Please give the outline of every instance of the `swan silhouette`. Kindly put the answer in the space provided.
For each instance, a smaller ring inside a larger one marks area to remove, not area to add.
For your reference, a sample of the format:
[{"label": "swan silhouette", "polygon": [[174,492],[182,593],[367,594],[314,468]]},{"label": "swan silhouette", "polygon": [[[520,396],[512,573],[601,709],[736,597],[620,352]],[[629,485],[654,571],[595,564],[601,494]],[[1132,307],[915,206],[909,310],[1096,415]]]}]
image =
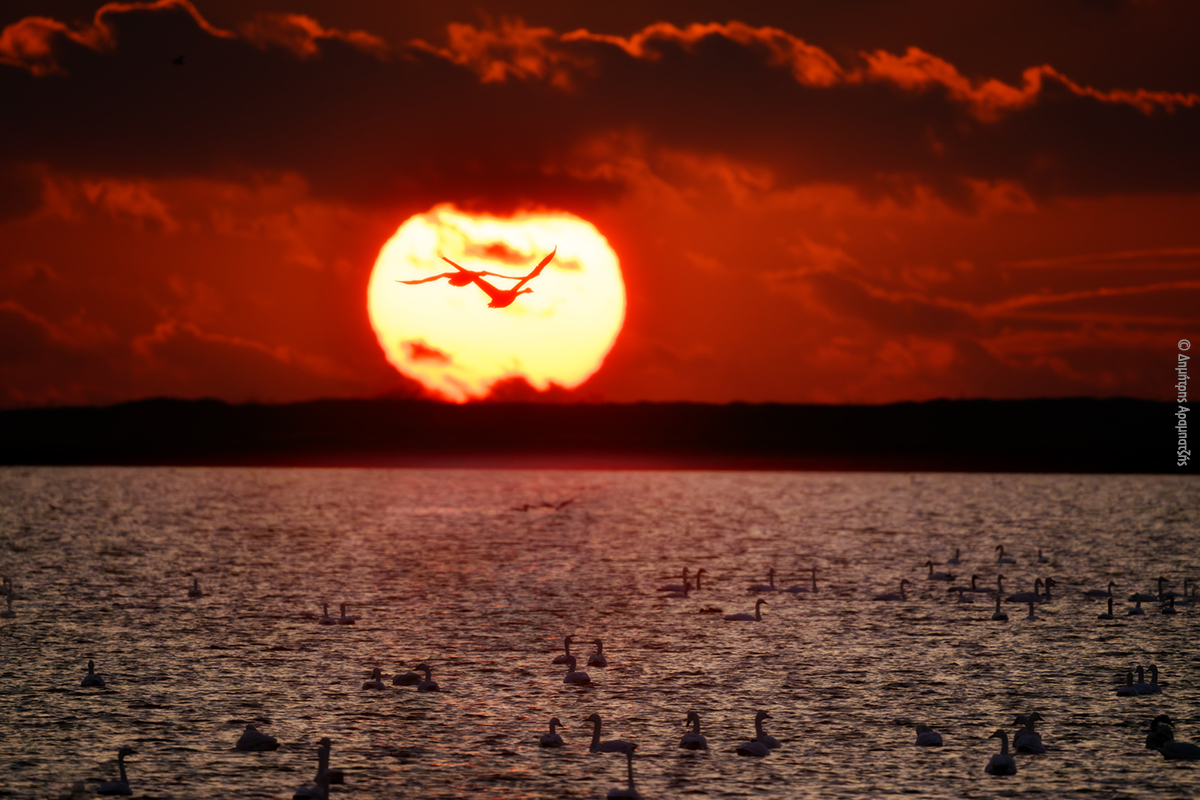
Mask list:
[{"label": "swan silhouette", "polygon": [[747,589],[747,591],[754,592],[773,592],[777,591],[775,584],[775,570],[772,566],[768,572],[768,584],[756,584],[750,585]]},{"label": "swan silhouette", "polygon": [[1017,770],[1015,761],[1008,751],[1008,733],[1001,729],[992,734],[987,738],[1001,738],[1001,752],[992,756],[985,768],[985,773],[995,775],[1015,775]]},{"label": "swan silhouette", "polygon": [[724,615],[723,619],[727,621],[762,621],[761,610],[761,605],[768,604],[765,599],[759,598],[756,601],[755,614],[743,613]]},{"label": "swan silhouette", "polygon": [[700,720],[698,714],[693,711],[689,711],[687,715],[687,723],[692,724],[692,729],[684,734],[679,743],[679,747],[692,750],[708,750],[707,740],[700,732]]},{"label": "swan silhouette", "polygon": [[275,751],[279,746],[277,739],[261,732],[252,724],[247,724],[243,733],[235,745],[235,749],[239,751],[256,752]]},{"label": "swan silhouette", "polygon": [[402,674],[398,673],[393,677],[392,685],[397,686],[402,686],[419,685],[422,679],[415,671],[410,671]]},{"label": "swan silhouette", "polygon": [[957,565],[961,564],[960,555],[960,548],[956,548],[955,552],[953,557],[948,559],[946,563],[952,565]]},{"label": "swan silhouette", "polygon": [[882,593],[874,596],[873,599],[877,601],[906,601],[905,585],[909,585],[912,583],[907,579],[900,580],[900,593]]},{"label": "swan silhouette", "polygon": [[125,757],[136,753],[133,749],[127,746],[122,746],[118,752],[118,759],[119,779],[115,781],[109,781],[101,782],[97,788],[97,793],[104,795],[132,795],[132,790],[128,781],[125,766]]},{"label": "swan silhouette", "polygon": [[373,669],[372,675],[372,679],[363,683],[362,690],[382,690],[386,688],[384,683],[382,681],[382,672],[380,668],[377,667]]},{"label": "swan silhouette", "polygon": [[1017,592],[1010,595],[1005,599],[1009,602],[1023,603],[1034,602],[1040,602],[1042,598],[1041,591],[1044,581],[1040,578],[1036,578],[1034,584],[1034,591]]},{"label": "swan silhouette", "polygon": [[342,625],[356,624],[356,618],[352,616],[347,616],[346,611],[347,603],[341,603],[340,608],[341,615],[337,620],[337,624]]},{"label": "swan silhouette", "polygon": [[1150,722],[1149,732],[1146,738],[1146,749],[1158,749],[1165,743],[1174,740],[1172,725],[1172,721],[1168,715],[1164,714],[1160,714]]},{"label": "swan silhouette", "polygon": [[1041,547],[1037,552],[1037,559],[1036,559],[1038,563],[1049,563],[1050,559],[1043,555]]},{"label": "swan silhouette", "polygon": [[934,572],[933,567],[933,563],[930,559],[925,564],[928,568],[928,573],[927,580],[948,581],[954,580],[954,575],[943,572]]},{"label": "swan silhouette", "polygon": [[583,685],[590,684],[590,676],[585,671],[576,671],[577,662],[576,657],[572,656],[567,659],[567,673],[563,679],[563,683],[575,685]]},{"label": "swan silhouette", "polygon": [[546,748],[554,748],[564,746],[564,742],[560,734],[556,733],[556,726],[562,726],[561,721],[556,717],[552,717],[549,722],[549,732],[541,735],[539,742],[539,746]]},{"label": "swan silhouette", "polygon": [[417,691],[422,692],[440,691],[439,684],[432,679],[432,672],[431,667],[423,663],[417,665],[414,669],[425,672],[425,678],[421,682],[417,684]]},{"label": "swan silhouette", "polygon": [[193,585],[188,592],[188,598],[195,599],[203,596],[204,594],[200,587],[198,577],[195,577]]},{"label": "swan silhouette", "polygon": [[1107,611],[1098,615],[1097,619],[1108,620],[1114,620],[1113,609],[1113,599],[1110,595],[1107,600]]},{"label": "swan silhouette", "polygon": [[1015,564],[1015,559],[1011,556],[1006,556],[1004,552],[1004,545],[997,545],[996,548],[997,554],[997,563],[1004,564]]},{"label": "swan silhouette", "polygon": [[[489,308],[504,308],[510,306],[520,294],[533,292],[530,288],[522,288],[528,282],[538,276],[556,255],[557,246],[550,253],[536,265],[530,273],[518,279],[516,284],[508,289],[499,289],[482,276],[486,273],[469,271],[438,252],[440,258],[455,267],[459,274],[452,274],[460,283],[455,283],[453,279],[451,284],[465,286],[467,281],[473,283],[490,297]],[[445,276],[435,276],[433,280]],[[412,283],[408,281],[399,281],[403,283]],[[432,279],[424,279],[420,282]]]},{"label": "swan silhouette", "polygon": [[293,800],[328,800],[330,784],[341,784],[343,780],[342,770],[329,770],[329,760],[331,748],[331,740],[326,737],[321,739],[318,749],[318,769],[312,785],[302,786],[297,789],[293,796]]},{"label": "swan silhouette", "polygon": [[689,568],[683,567],[681,573],[682,584],[668,584],[657,587],[655,591],[664,592],[688,592],[691,587],[688,577]]},{"label": "swan silhouette", "polygon": [[924,724],[918,724],[916,727],[916,737],[915,744],[919,746],[943,746],[943,740],[941,734]]},{"label": "swan silhouette", "polygon": [[602,640],[596,639],[591,641],[596,647],[596,652],[590,655],[587,662],[587,666],[606,668],[608,666],[608,662],[602,651]]},{"label": "swan silhouette", "polygon": [[1141,606],[1142,600],[1138,598],[1135,602],[1135,607],[1127,610],[1127,615],[1144,616],[1145,612]]},{"label": "swan silhouette", "polygon": [[621,740],[612,740],[600,741],[602,722],[598,714],[594,713],[584,720],[593,724],[593,734],[589,749],[590,753],[605,752],[629,752],[635,745],[629,742]]},{"label": "swan silhouette", "polygon": [[996,609],[991,618],[994,621],[1008,621],[1008,616],[1006,612],[1001,611],[1001,603],[1002,599],[998,593],[996,596]]},{"label": "swan silhouette", "polygon": [[794,585],[781,591],[791,593],[817,593],[818,591],[816,576],[817,568],[815,565],[811,569],[811,585]]},{"label": "swan silhouette", "polygon": [[628,783],[627,787],[623,789],[617,788],[610,789],[607,795],[608,800],[641,800],[642,796],[637,790],[634,783],[633,766],[633,755],[637,745],[631,745],[626,751],[628,770]]},{"label": "swan silhouette", "polygon": [[756,734],[754,739],[739,745],[734,750],[739,755],[744,756],[763,757],[769,754],[770,750],[780,747],[780,743],[775,739],[764,733],[762,724],[764,719],[770,718],[769,712],[761,710],[756,713],[755,720],[755,730]]},{"label": "swan silhouette", "polygon": [[320,624],[325,625],[334,625],[338,622],[337,618],[330,615],[328,611],[328,605],[327,601],[322,603],[323,614],[319,621]]},{"label": "swan silhouette", "polygon": [[1133,678],[1133,670],[1127,670],[1126,677],[1126,683],[1118,686],[1115,691],[1118,696],[1135,696],[1139,694],[1138,688],[1134,685]]},{"label": "swan silhouette", "polygon": [[1013,724],[1024,726],[1014,735],[1013,745],[1016,752],[1023,753],[1041,754],[1046,752],[1041,736],[1034,728],[1036,722],[1045,720],[1037,711],[1017,716]]},{"label": "swan silhouette", "polygon": [[1112,589],[1118,585],[1111,580],[1108,584],[1107,589],[1093,589],[1087,590],[1084,594],[1089,597],[1112,597]]},{"label": "swan silhouette", "polygon": [[565,664],[571,656],[570,647],[573,639],[573,635],[569,635],[564,638],[564,646],[565,654],[556,656],[552,661],[553,664]]},{"label": "swan silhouette", "polygon": [[82,678],[80,686],[88,687],[105,688],[105,683],[102,677],[94,672],[94,660],[88,660],[88,673]]}]

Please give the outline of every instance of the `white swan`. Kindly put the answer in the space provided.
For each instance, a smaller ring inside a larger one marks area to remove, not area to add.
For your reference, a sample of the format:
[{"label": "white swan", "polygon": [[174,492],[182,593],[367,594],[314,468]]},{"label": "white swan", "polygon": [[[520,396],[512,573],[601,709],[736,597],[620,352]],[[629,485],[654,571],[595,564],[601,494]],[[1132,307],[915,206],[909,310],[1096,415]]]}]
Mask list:
[{"label": "white swan", "polygon": [[328,602],[322,602],[323,615],[319,620],[319,624],[326,625],[333,625],[337,624],[337,618],[330,615],[328,611]]},{"label": "white swan", "polygon": [[564,638],[564,654],[556,656],[552,661],[553,664],[565,664],[571,656],[570,647],[573,639],[573,635],[569,635]]},{"label": "white swan", "polygon": [[88,673],[82,678],[80,686],[88,687],[105,688],[105,683],[102,677],[94,672],[94,660],[88,660]]},{"label": "white swan", "polygon": [[781,591],[791,593],[817,593],[818,591],[816,576],[817,568],[815,565],[811,569],[811,576],[810,585],[794,585]]},{"label": "white swan", "polygon": [[952,565],[961,565],[960,554],[960,548],[956,548],[955,552],[953,557],[948,559],[946,563]]},{"label": "white swan", "polygon": [[362,690],[382,690],[386,688],[385,684],[382,681],[382,672],[380,668],[377,667],[373,669],[372,675],[372,679],[363,683]]},{"label": "white swan", "polygon": [[1092,597],[1112,597],[1112,589],[1118,585],[1111,580],[1108,584],[1107,589],[1091,589],[1084,592],[1085,596]]},{"label": "white swan", "polygon": [[997,563],[1002,564],[1015,564],[1015,558],[1011,556],[1006,556],[1004,552],[1004,545],[997,545],[995,549],[998,553],[997,558]]},{"label": "white swan", "polygon": [[1135,696],[1140,694],[1133,681],[1133,670],[1127,670],[1126,679],[1126,683],[1117,687],[1115,693],[1119,696]]},{"label": "white swan", "polygon": [[356,618],[346,614],[347,603],[341,603],[340,608],[341,615],[337,620],[337,624],[342,625],[356,624]]},{"label": "white swan", "polygon": [[1045,720],[1038,712],[1032,712],[1024,715],[1018,715],[1013,724],[1024,726],[1014,736],[1013,745],[1016,752],[1023,753],[1041,754],[1046,752],[1041,736],[1034,728],[1037,721]]},{"label": "white swan", "polygon": [[912,583],[907,578],[900,581],[900,593],[882,593],[874,596],[872,600],[881,601],[906,601],[905,585],[909,585]]},{"label": "white swan", "polygon": [[1008,734],[1003,730],[998,730],[987,738],[1001,738],[1001,752],[992,756],[985,768],[985,773],[995,775],[1015,775],[1017,770],[1015,761],[1008,751]]},{"label": "white swan", "polygon": [[1110,596],[1107,603],[1107,611],[1098,615],[1098,619],[1107,620],[1114,620],[1113,609],[1113,598]]},{"label": "white swan", "polygon": [[1001,611],[1001,597],[998,593],[996,596],[996,609],[991,618],[994,621],[1008,621],[1008,616],[1006,612]]},{"label": "white swan", "polygon": [[756,601],[755,614],[743,613],[724,615],[723,619],[727,621],[762,621],[761,610],[761,605],[768,604],[766,600],[759,598]]},{"label": "white swan", "polygon": [[596,647],[596,652],[590,655],[587,662],[587,666],[606,668],[608,666],[608,662],[602,651],[602,640],[595,639],[591,641]]},{"label": "white swan", "polygon": [[134,749],[124,745],[118,752],[119,780],[101,782],[97,788],[97,793],[104,795],[132,795],[132,790],[128,781],[124,762],[127,755],[135,754]]},{"label": "white swan", "polygon": [[780,747],[780,742],[764,733],[762,724],[764,719],[770,718],[769,712],[761,710],[756,713],[755,720],[755,739],[739,744],[735,749],[736,754],[744,756],[763,757],[769,754],[770,750]]},{"label": "white swan", "polygon": [[633,755],[637,745],[631,745],[625,752],[627,757],[628,773],[628,785],[625,789],[617,788],[610,789],[606,797],[610,800],[642,800],[642,795],[638,792],[634,783],[633,766]]},{"label": "white swan", "polygon": [[700,732],[700,719],[697,713],[693,711],[689,711],[687,715],[687,720],[685,724],[691,723],[692,729],[684,734],[679,743],[679,747],[692,750],[708,750],[707,740]]},{"label": "white swan", "polygon": [[549,732],[541,735],[539,742],[540,747],[549,748],[564,747],[564,742],[560,734],[556,733],[556,726],[562,726],[561,722],[557,717],[553,717],[549,722]]},{"label": "white swan", "polygon": [[585,685],[590,684],[590,677],[587,672],[577,670],[577,659],[572,655],[567,662],[567,671],[562,683],[576,685]]},{"label": "white swan", "polygon": [[629,752],[630,748],[636,747],[632,743],[621,740],[614,740],[600,741],[602,722],[598,714],[594,713],[584,720],[593,724],[593,734],[589,749],[590,753],[605,752]]},{"label": "white swan", "polygon": [[256,752],[275,751],[279,746],[277,739],[261,732],[252,724],[247,724],[243,733],[235,745],[235,749],[239,751]]},{"label": "white swan", "polygon": [[918,746],[943,746],[943,740],[941,734],[924,724],[916,724],[916,739],[915,744]]},{"label": "white swan", "polygon": [[753,592],[773,592],[777,591],[775,584],[775,570],[772,566],[768,572],[768,584],[753,584],[748,587],[746,591]]},{"label": "white swan", "polygon": [[193,585],[188,592],[188,598],[195,599],[204,596],[204,592],[200,588],[198,577],[194,577],[194,581]]},{"label": "white swan", "polygon": [[393,678],[392,685],[397,686],[402,686],[419,685],[422,679],[415,671],[410,671],[402,674],[398,672]]},{"label": "white swan", "polygon": [[414,669],[425,672],[425,678],[421,682],[417,684],[417,691],[422,692],[427,692],[440,691],[439,684],[432,679],[432,672],[431,667],[423,663],[417,665]]}]

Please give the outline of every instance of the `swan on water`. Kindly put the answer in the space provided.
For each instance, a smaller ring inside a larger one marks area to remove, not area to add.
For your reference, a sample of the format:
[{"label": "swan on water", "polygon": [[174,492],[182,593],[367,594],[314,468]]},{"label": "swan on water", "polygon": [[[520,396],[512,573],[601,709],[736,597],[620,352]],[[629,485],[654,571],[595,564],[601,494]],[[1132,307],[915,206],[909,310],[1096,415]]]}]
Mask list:
[{"label": "swan on water", "polygon": [[943,740],[941,734],[924,724],[916,724],[916,737],[915,744],[918,746],[943,746]]},{"label": "swan on water", "polygon": [[593,733],[591,742],[589,746],[589,752],[593,753],[602,752],[628,752],[630,748],[636,747],[632,743],[621,740],[612,740],[600,741],[602,722],[598,714],[594,713],[584,720],[593,724]]},{"label": "swan on water", "polygon": [[1168,715],[1164,714],[1160,714],[1150,722],[1149,732],[1146,738],[1146,749],[1158,749],[1165,743],[1174,740],[1172,725],[1172,721]]},{"label": "swan on water", "polygon": [[1161,693],[1161,688],[1157,682],[1157,667],[1153,667],[1153,683],[1147,683],[1145,680],[1145,671],[1141,665],[1136,666],[1137,680],[1134,685],[1139,694],[1154,694]]},{"label": "swan on water", "polygon": [[753,592],[773,592],[777,591],[775,584],[775,570],[772,566],[768,572],[768,584],[753,584],[748,587],[746,591]]},{"label": "swan on water", "polygon": [[664,592],[686,592],[690,590],[691,586],[688,577],[689,568],[683,567],[681,574],[682,584],[668,584],[657,587],[655,591]]},{"label": "swan on water", "polygon": [[347,603],[341,603],[340,608],[341,615],[337,620],[337,624],[344,625],[356,624],[356,618],[346,614]]},{"label": "swan on water", "polygon": [[133,749],[127,746],[122,746],[118,752],[118,759],[119,779],[115,781],[108,781],[102,782],[98,785],[97,792],[103,795],[132,795],[132,790],[128,781],[125,766],[125,757],[136,753]]},{"label": "swan on water", "polygon": [[1035,601],[1028,601],[1029,612],[1025,619],[1033,621],[1040,619],[1035,613],[1034,609],[1035,605]]},{"label": "swan on water", "polygon": [[818,591],[816,576],[818,568],[814,565],[811,569],[811,578],[809,584],[799,585],[794,585],[781,591],[791,593],[817,593]]},{"label": "swan on water", "polygon": [[996,609],[991,618],[994,621],[1008,621],[1008,616],[1006,612],[1001,611],[1001,597],[998,593],[996,596]]},{"label": "swan on water", "polygon": [[944,572],[934,572],[933,567],[933,563],[930,559],[925,564],[928,568],[928,573],[927,580],[946,581],[950,581],[954,580],[954,576],[952,574]]},{"label": "swan on water", "polygon": [[386,688],[385,684],[382,681],[382,672],[380,668],[377,667],[373,669],[372,675],[372,679],[363,683],[362,690],[382,690]]},{"label": "swan on water", "polygon": [[105,683],[102,677],[94,672],[94,660],[88,660],[88,673],[82,678],[80,686],[88,687],[105,688]]},{"label": "swan on water", "polygon": [[571,656],[570,647],[573,639],[573,635],[569,635],[564,638],[564,653],[555,657],[552,661],[553,664],[565,664]]},{"label": "swan on water", "polygon": [[756,713],[755,720],[755,739],[739,744],[735,750],[738,755],[760,757],[768,755],[769,751],[780,747],[780,742],[763,732],[763,720],[771,717],[768,711],[761,710]]},{"label": "swan on water", "polygon": [[1135,696],[1140,694],[1133,681],[1133,670],[1128,670],[1126,674],[1126,683],[1117,687],[1115,691],[1118,696]]},{"label": "swan on water", "polygon": [[761,610],[761,605],[768,604],[765,599],[759,598],[756,601],[755,614],[743,613],[724,615],[723,619],[727,621],[762,621]]},{"label": "swan on water", "polygon": [[1114,620],[1113,609],[1113,599],[1110,595],[1107,600],[1107,611],[1098,615],[1098,619],[1107,620]]},{"label": "swan on water", "polygon": [[957,592],[958,596],[956,603],[974,603],[974,597],[967,587],[956,586],[952,586],[947,588],[947,593]]},{"label": "swan on water", "polygon": [[1018,715],[1013,724],[1024,726],[1014,735],[1013,745],[1016,752],[1021,753],[1041,754],[1046,752],[1041,736],[1035,729],[1035,722],[1045,720],[1038,712],[1032,712],[1024,715]]},{"label": "swan on water", "polygon": [[1127,615],[1135,615],[1144,616],[1145,612],[1141,605],[1141,599],[1135,601],[1135,607],[1127,610]]},{"label": "swan on water", "polygon": [[203,596],[204,594],[200,587],[198,577],[194,577],[194,581],[193,585],[188,592],[188,598],[195,599]]},{"label": "swan on water", "polygon": [[402,674],[398,672],[393,678],[392,685],[397,686],[402,686],[419,685],[422,679],[420,675],[413,671],[410,671]]},{"label": "swan on water", "polygon": [[539,742],[539,746],[546,748],[554,748],[564,746],[564,742],[560,734],[556,733],[556,726],[562,726],[561,721],[556,717],[552,717],[549,722],[549,732],[541,735]]},{"label": "swan on water", "polygon": [[950,565],[957,565],[961,564],[960,555],[960,548],[956,548],[954,555],[952,558],[947,559],[946,563]]},{"label": "swan on water", "polygon": [[1168,597],[1165,604],[1160,608],[1160,612],[1164,614],[1174,614],[1178,613],[1175,607],[1175,597]]},{"label": "swan on water", "polygon": [[1107,589],[1095,589],[1087,590],[1084,594],[1089,597],[1105,597],[1112,598],[1112,589],[1118,585],[1111,580],[1108,584]]},{"label": "swan on water", "polygon": [[906,601],[905,585],[912,585],[908,579],[902,579],[900,582],[900,589],[899,593],[882,593],[874,596],[872,600],[881,601]]},{"label": "swan on water", "polygon": [[685,724],[691,724],[692,729],[684,734],[679,743],[679,747],[692,750],[704,750],[708,749],[706,738],[700,733],[700,719],[698,714],[694,711],[689,711],[687,715],[687,719]]},{"label": "swan on water", "polygon": [[1005,601],[1019,603],[1038,602],[1042,599],[1041,590],[1043,583],[1042,578],[1036,578],[1034,584],[1034,589],[1031,593],[1027,591],[1010,594]]},{"label": "swan on water", "polygon": [[610,789],[606,797],[610,800],[641,800],[642,796],[637,790],[634,783],[633,766],[633,755],[637,745],[631,745],[625,752],[627,758],[628,772],[628,785],[625,789],[617,788]]},{"label": "swan on water", "polygon": [[1156,665],[1152,664],[1147,668],[1151,675],[1151,680],[1149,685],[1153,688],[1150,693],[1161,693],[1161,686],[1165,686],[1167,684],[1160,685],[1158,679],[1158,669]]},{"label": "swan on water", "polygon": [[1200,745],[1189,742],[1177,741],[1167,741],[1157,748],[1164,758],[1170,760],[1180,760],[1195,761],[1200,760]]},{"label": "swan on water", "polygon": [[602,651],[602,640],[595,639],[591,641],[596,647],[596,652],[590,655],[586,666],[599,667],[604,668],[608,666],[608,662]]},{"label": "swan on water", "polygon": [[432,671],[429,665],[423,663],[416,666],[415,670],[425,672],[425,678],[417,684],[417,691],[422,692],[426,692],[441,691],[438,683],[432,679]]},{"label": "swan on water", "polygon": [[1002,564],[1015,564],[1015,558],[1011,556],[1006,556],[1004,552],[1004,546],[1001,544],[996,546],[997,556],[997,563]]},{"label": "swan on water", "polygon": [[567,659],[567,672],[562,683],[576,685],[585,685],[590,684],[590,677],[587,672],[577,670],[577,662],[576,657],[572,656]]},{"label": "swan on water", "polygon": [[322,616],[319,620],[319,624],[326,625],[333,625],[337,624],[337,618],[330,615],[328,611],[328,603],[323,601],[322,606],[323,612]]},{"label": "swan on water", "polygon": [[293,800],[328,800],[330,784],[339,784],[343,782],[342,770],[329,770],[329,761],[331,746],[331,740],[326,737],[321,739],[317,752],[318,756],[318,768],[313,784],[299,787],[293,795]]},{"label": "swan on water", "polygon": [[985,773],[995,775],[1015,775],[1017,770],[1015,761],[1008,751],[1008,733],[1000,729],[987,738],[1001,738],[1001,752],[992,756],[985,768]]},{"label": "swan on water", "polygon": [[2,612],[0,612],[0,617],[7,618],[11,618],[15,617],[15,612],[13,609],[13,596],[11,593],[6,596],[6,609]]},{"label": "swan on water", "polygon": [[1042,548],[1038,548],[1037,555],[1037,563],[1049,563],[1050,559],[1042,554]]},{"label": "swan on water", "polygon": [[235,745],[235,749],[239,751],[256,752],[273,751],[278,749],[279,745],[277,739],[261,732],[252,724],[247,724],[243,733]]}]

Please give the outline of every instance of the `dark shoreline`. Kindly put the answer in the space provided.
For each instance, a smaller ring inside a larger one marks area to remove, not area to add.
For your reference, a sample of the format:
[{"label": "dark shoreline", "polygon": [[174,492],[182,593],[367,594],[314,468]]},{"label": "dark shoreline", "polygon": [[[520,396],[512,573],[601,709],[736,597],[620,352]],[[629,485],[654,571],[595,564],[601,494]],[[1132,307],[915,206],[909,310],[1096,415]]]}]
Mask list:
[{"label": "dark shoreline", "polygon": [[594,404],[476,403],[461,406],[412,400],[326,400],[276,405],[154,399],[109,406],[0,410],[0,465],[188,465],[664,469],[720,469],[1126,473],[1191,473],[1175,464],[1175,404],[1128,398],[1029,400],[945,400],[877,406],[664,403]]}]

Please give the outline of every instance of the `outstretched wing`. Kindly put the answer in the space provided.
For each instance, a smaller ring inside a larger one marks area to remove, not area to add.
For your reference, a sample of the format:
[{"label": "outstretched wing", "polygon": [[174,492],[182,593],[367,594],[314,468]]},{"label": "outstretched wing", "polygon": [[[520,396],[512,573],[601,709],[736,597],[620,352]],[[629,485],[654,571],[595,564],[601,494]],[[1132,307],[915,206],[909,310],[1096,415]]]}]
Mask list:
[{"label": "outstretched wing", "polygon": [[551,253],[546,256],[530,273],[523,278],[513,287],[513,291],[517,291],[527,282],[538,276],[548,264],[552,261],[556,254],[557,250],[557,246],[555,246]]},{"label": "outstretched wing", "polygon": [[399,280],[395,281],[398,282],[410,285],[415,285],[433,281],[445,278],[450,278],[454,277],[459,273],[450,273],[448,272],[429,277],[423,279],[411,280]]}]

